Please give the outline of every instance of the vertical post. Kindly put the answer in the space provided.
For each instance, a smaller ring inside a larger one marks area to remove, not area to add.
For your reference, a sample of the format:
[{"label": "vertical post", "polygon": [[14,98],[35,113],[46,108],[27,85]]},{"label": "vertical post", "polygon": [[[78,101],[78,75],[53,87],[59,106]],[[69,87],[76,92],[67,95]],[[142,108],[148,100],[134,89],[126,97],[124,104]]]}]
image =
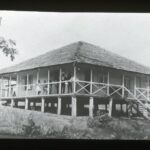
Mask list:
[{"label": "vertical post", "polygon": [[72,96],[72,115],[73,117],[77,116],[77,101],[76,97]]},{"label": "vertical post", "polygon": [[1,98],[3,95],[3,76],[1,76]]},{"label": "vertical post", "polygon": [[92,117],[93,117],[93,114],[94,104],[93,100],[94,101],[93,97],[90,97],[89,102],[89,116]]},{"label": "vertical post", "polygon": [[11,76],[10,74],[9,81],[9,97],[11,97]]},{"label": "vertical post", "polygon": [[16,77],[16,96],[19,96],[19,74],[17,72]]},{"label": "vertical post", "polygon": [[44,112],[45,108],[45,100],[42,96],[41,103],[41,112]]},{"label": "vertical post", "polygon": [[111,118],[112,114],[112,108],[113,102],[113,98],[111,96],[109,103],[109,114],[108,114]]},{"label": "vertical post", "polygon": [[128,117],[128,103],[126,103],[126,114]]},{"label": "vertical post", "polygon": [[[39,82],[39,68],[37,71],[37,83],[36,81],[37,85],[39,84],[38,80]],[[38,95],[38,91],[36,91],[36,95]]]},{"label": "vertical post", "polygon": [[58,108],[57,113],[59,116],[61,113],[61,97],[58,97],[58,106],[57,104]]},{"label": "vertical post", "polygon": [[29,104],[28,98],[25,98],[25,110],[26,110],[30,109],[28,108]]},{"label": "vertical post", "polygon": [[59,94],[61,94],[61,84],[62,86],[61,82],[62,70],[60,67],[59,74]]},{"label": "vertical post", "polygon": [[134,78],[134,95],[136,98],[136,75]]},{"label": "vertical post", "polygon": [[27,72],[27,79],[26,92],[26,96],[28,96],[28,86],[29,78],[29,74]]},{"label": "vertical post", "polygon": [[90,94],[92,94],[93,90],[92,89],[93,83],[92,85],[93,79],[93,70],[91,68],[90,73]]},{"label": "vertical post", "polygon": [[14,99],[11,99],[11,107],[15,106],[14,105]]},{"label": "vertical post", "polygon": [[122,98],[124,98],[125,91],[124,88],[124,73],[122,76]]},{"label": "vertical post", "polygon": [[107,79],[107,96],[109,96],[109,87],[110,79],[109,72],[108,70]]},{"label": "vertical post", "polygon": [[48,82],[47,89],[48,96],[50,92],[49,90],[50,88],[49,89],[50,85],[48,84],[50,84],[49,80],[50,82],[50,70],[48,68],[48,79],[47,84]]},{"label": "vertical post", "polygon": [[73,93],[77,92],[76,91],[76,66],[74,66],[74,76],[73,80],[74,78],[73,83]]}]

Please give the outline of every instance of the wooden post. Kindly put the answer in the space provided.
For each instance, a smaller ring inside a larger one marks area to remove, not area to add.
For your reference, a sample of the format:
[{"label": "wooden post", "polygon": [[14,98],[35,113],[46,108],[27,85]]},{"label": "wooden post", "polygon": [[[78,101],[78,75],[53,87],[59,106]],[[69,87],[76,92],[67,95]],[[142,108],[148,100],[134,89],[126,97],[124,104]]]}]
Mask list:
[{"label": "wooden post", "polygon": [[124,73],[122,76],[122,98],[124,98],[125,91],[124,88]]},{"label": "wooden post", "polygon": [[[40,70],[38,68],[37,73],[37,85],[40,83],[38,82],[39,80],[39,72]],[[36,95],[38,95],[38,91],[36,91]]]},{"label": "wooden post", "polygon": [[58,97],[58,103],[57,107],[58,105],[57,110],[57,114],[60,115],[61,115],[61,97]]},{"label": "wooden post", "polygon": [[73,80],[74,78],[73,83],[73,93],[77,92],[76,91],[76,66],[74,66],[74,76]]},{"label": "wooden post", "polygon": [[9,97],[11,97],[11,76],[10,74],[9,81]]},{"label": "wooden post", "polygon": [[62,70],[60,67],[59,74],[59,94],[61,94],[61,84],[62,86],[61,82]]},{"label": "wooden post", "polygon": [[14,99],[11,99],[11,107],[15,106],[14,105]]},{"label": "wooden post", "polygon": [[27,107],[29,107],[29,103],[28,98],[25,98],[25,110],[26,110],[30,109]]},{"label": "wooden post", "polygon": [[109,96],[109,87],[110,79],[109,72],[108,70],[107,79],[107,96]]},{"label": "wooden post", "polygon": [[28,96],[28,86],[29,78],[29,74],[27,72],[27,79],[26,92],[26,96]]},{"label": "wooden post", "polygon": [[48,96],[50,93],[49,88],[50,90],[49,86],[50,87],[49,83],[50,84],[49,80],[50,82],[50,70],[48,68],[48,80],[47,84],[48,82],[47,89]]},{"label": "wooden post", "polygon": [[93,83],[92,85],[93,79],[93,70],[91,68],[90,73],[90,94],[92,94],[93,90],[92,89]]},{"label": "wooden post", "polygon": [[129,104],[127,102],[126,107],[126,111],[127,117],[129,113],[128,112],[128,108]]},{"label": "wooden post", "polygon": [[72,115],[73,117],[77,116],[77,101],[76,97],[72,96]]},{"label": "wooden post", "polygon": [[89,116],[92,117],[93,117],[93,113],[94,105],[94,101],[93,97],[90,97],[89,102]]},{"label": "wooden post", "polygon": [[4,85],[3,80],[3,76],[1,76],[1,97],[3,97],[3,88],[4,86],[3,83]]},{"label": "wooden post", "polygon": [[111,96],[109,103],[109,114],[108,114],[111,118],[112,114],[112,110],[113,102],[113,98]]},{"label": "wooden post", "polygon": [[41,112],[43,112],[44,114],[45,106],[45,100],[42,96],[41,103]]},{"label": "wooden post", "polygon": [[134,95],[136,98],[136,75],[134,78]]}]

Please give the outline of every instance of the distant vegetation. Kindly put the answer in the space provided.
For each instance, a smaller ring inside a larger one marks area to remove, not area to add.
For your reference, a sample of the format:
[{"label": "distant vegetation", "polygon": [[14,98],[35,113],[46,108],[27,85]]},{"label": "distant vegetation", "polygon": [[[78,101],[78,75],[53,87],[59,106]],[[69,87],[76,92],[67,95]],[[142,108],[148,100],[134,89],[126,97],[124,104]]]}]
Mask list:
[{"label": "distant vegetation", "polygon": [[[12,61],[15,59],[15,55],[17,54],[16,46],[16,42],[14,40],[10,39],[5,39],[4,37],[0,37],[0,49],[5,55],[10,57]],[[0,17],[0,25],[1,23],[2,17]]]}]

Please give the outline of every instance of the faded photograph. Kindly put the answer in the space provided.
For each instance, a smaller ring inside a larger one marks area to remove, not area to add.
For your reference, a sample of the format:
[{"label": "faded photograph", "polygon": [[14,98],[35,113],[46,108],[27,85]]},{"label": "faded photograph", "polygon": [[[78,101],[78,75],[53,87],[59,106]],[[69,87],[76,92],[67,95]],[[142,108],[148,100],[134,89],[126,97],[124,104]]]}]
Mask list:
[{"label": "faded photograph", "polygon": [[67,139],[99,139],[140,140],[150,140],[150,13],[73,13],[21,11],[0,11],[0,138],[26,139],[30,138]]}]

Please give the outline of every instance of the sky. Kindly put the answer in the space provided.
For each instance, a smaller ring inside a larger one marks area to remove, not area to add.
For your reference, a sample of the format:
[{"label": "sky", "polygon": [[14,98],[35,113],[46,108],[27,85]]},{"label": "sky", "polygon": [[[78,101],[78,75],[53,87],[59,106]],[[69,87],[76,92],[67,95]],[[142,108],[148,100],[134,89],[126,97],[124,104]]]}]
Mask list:
[{"label": "sky", "polygon": [[150,13],[71,13],[49,12],[10,11],[0,11],[0,17],[2,17],[0,28],[0,37],[4,37],[7,39],[12,39],[16,41],[16,46],[18,53],[14,61],[13,62],[0,51],[0,69],[16,64],[28,59],[58,48],[74,42],[81,41],[90,42],[88,43],[94,44],[106,49],[106,50],[114,52],[129,59],[133,60],[137,62],[150,67]]}]

